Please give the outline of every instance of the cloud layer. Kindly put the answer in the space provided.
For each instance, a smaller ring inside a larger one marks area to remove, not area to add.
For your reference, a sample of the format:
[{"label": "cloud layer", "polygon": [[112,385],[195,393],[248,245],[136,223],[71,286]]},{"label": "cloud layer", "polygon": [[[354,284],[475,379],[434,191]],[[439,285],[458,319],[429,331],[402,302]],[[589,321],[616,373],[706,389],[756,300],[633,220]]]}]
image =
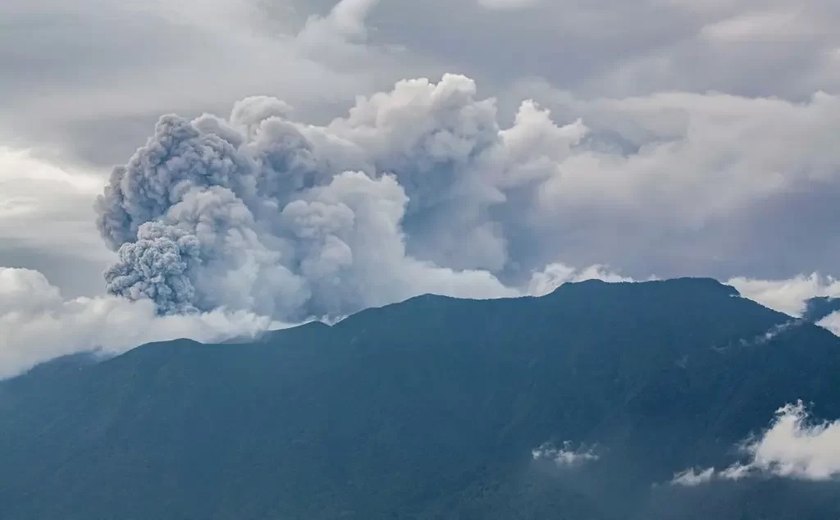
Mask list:
[{"label": "cloud layer", "polygon": [[[253,337],[267,330],[288,327],[289,323],[252,312],[221,307],[208,311],[173,312],[161,314],[161,307],[143,293],[134,299],[116,295],[68,298],[41,273],[30,269],[0,267],[0,344],[0,380],[20,374],[39,364],[61,356],[83,352],[95,352],[106,355],[120,354],[148,342],[187,338],[202,342],[218,342],[236,338]],[[421,262],[410,261],[401,265],[404,270],[401,274],[404,285],[395,289],[412,296],[426,290],[469,297],[494,297],[524,294],[494,282],[445,269],[433,268]],[[541,283],[534,286],[537,294],[542,294],[566,282],[601,277],[614,280],[617,276],[596,266],[579,272],[558,264],[536,276]],[[393,288],[379,288],[380,297],[393,297],[395,302],[401,295],[389,293]],[[156,259],[166,263],[165,256],[174,252],[164,248],[163,252],[155,249]],[[371,256],[378,256],[380,251],[372,246],[366,248]],[[323,290],[341,290],[339,281],[333,279],[334,286]],[[366,177],[356,175],[354,180],[369,182]],[[486,285],[488,292],[474,292]],[[338,306],[341,302],[338,292],[334,300]],[[374,269],[379,268],[376,260],[371,260]],[[356,294],[349,294],[347,298],[358,298]]]},{"label": "cloud layer", "polygon": [[18,374],[44,361],[68,354],[96,351],[107,354],[119,354],[144,343],[188,337],[201,341],[217,341],[236,336],[252,336],[268,328],[271,323],[269,319],[244,312],[228,312],[220,309],[207,313],[162,317],[158,315],[152,302],[148,300],[133,302],[123,298],[110,296],[104,297],[67,299],[36,270],[0,268],[0,346],[0,379]]},{"label": "cloud layer", "polygon": [[[731,278],[727,283],[733,286],[744,296],[770,308],[790,315],[807,322],[813,322],[831,331],[836,335],[840,335],[840,313],[836,310],[840,304],[840,282],[830,276],[821,276],[817,272],[807,276],[801,275],[785,280],[759,280],[742,277]],[[785,328],[796,325],[802,321],[790,321],[780,328],[768,332],[768,339]]]},{"label": "cloud layer", "polygon": [[829,276],[822,276],[815,273],[808,276],[801,275],[787,280],[757,280],[741,277],[730,279],[727,283],[735,287],[744,296],[775,310],[797,317],[801,316],[806,312],[808,299],[819,297],[840,298],[840,282]]}]

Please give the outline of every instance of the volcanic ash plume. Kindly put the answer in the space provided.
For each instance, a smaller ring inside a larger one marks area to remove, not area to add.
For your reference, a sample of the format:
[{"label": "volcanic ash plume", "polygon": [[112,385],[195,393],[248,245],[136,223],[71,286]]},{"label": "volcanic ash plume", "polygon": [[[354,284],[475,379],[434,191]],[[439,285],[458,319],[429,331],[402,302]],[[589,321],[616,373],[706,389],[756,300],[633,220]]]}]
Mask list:
[{"label": "volcanic ash plume", "polygon": [[206,114],[191,122],[173,115],[162,117],[149,141],[124,166],[116,168],[97,206],[99,231],[120,258],[106,273],[108,292],[134,300],[151,299],[161,314],[203,312],[216,309],[247,310],[287,320],[344,315],[369,306],[387,303],[425,292],[483,298],[518,294],[507,279],[538,268],[524,254],[514,258],[506,236],[526,225],[527,211],[510,201],[529,201],[541,181],[556,174],[555,164],[577,144],[586,132],[580,122],[558,128],[534,103],[524,103],[512,129],[500,130],[493,99],[478,100],[473,80],[449,74],[436,84],[423,80],[401,81],[392,91],[359,99],[348,115],[325,126],[306,125],[289,119],[290,109],[282,100],[258,96],[238,102],[227,120]]}]

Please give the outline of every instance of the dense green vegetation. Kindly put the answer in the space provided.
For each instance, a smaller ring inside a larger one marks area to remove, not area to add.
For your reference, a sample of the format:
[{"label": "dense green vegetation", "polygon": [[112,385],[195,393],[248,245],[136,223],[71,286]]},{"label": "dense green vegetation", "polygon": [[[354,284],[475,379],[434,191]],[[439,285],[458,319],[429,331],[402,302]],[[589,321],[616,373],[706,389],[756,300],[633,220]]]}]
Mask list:
[{"label": "dense green vegetation", "polygon": [[[799,399],[812,403],[815,416],[840,418],[840,339],[810,323],[798,322],[765,341],[764,334],[791,319],[738,296],[735,290],[711,280],[685,279],[637,284],[578,283],[566,285],[547,297],[473,302],[429,295],[358,314],[332,327],[318,323],[271,334],[249,344],[209,345],[180,341],[145,346],[101,363],[82,356],[56,361],[0,386],[0,519],[416,519],[439,518],[480,519],[824,519],[840,517],[840,485],[767,478],[683,488],[667,485],[675,472],[690,467],[726,466],[737,459],[734,445],[767,425],[777,407]],[[595,447],[600,459],[571,468],[532,458],[531,450],[545,442]]]}]

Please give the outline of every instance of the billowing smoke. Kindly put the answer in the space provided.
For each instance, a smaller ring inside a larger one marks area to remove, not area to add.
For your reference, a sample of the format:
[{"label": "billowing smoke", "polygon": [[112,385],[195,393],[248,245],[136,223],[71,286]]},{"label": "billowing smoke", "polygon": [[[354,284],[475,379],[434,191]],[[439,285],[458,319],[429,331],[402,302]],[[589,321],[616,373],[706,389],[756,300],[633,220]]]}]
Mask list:
[{"label": "billowing smoke", "polygon": [[247,310],[288,320],[341,315],[426,292],[481,298],[518,295],[527,288],[532,272],[542,269],[511,256],[511,226],[527,226],[527,214],[511,218],[507,198],[532,198],[540,181],[557,174],[556,165],[584,137],[585,129],[579,122],[560,128],[532,102],[524,104],[512,128],[500,129],[494,99],[477,99],[475,82],[463,76],[446,75],[437,85],[426,80],[401,81],[392,91],[359,99],[347,116],[320,127],[291,120],[289,105],[270,97],[252,97],[237,103],[228,119],[206,115],[190,121],[171,115],[161,118],[150,140],[123,166],[116,168],[97,206],[99,231],[120,258],[106,273],[108,292],[134,300],[151,299],[161,314],[204,312],[219,308]]},{"label": "billowing smoke", "polygon": [[[773,219],[772,203],[806,194],[803,205],[837,180],[835,148],[809,149],[814,136],[830,135],[840,112],[840,98],[822,94],[803,104],[722,96],[668,95],[649,100],[568,102],[565,127],[532,100],[523,102],[510,126],[500,125],[495,100],[481,98],[472,79],[448,74],[437,83],[424,79],[399,81],[391,91],[360,97],[346,115],[321,126],[295,121],[291,107],[278,99],[259,95],[239,101],[226,119],[207,114],[190,121],[172,115],[161,118],[151,139],[114,173],[97,205],[100,233],[120,259],[106,273],[108,291],[134,300],[151,298],[161,315],[241,309],[287,321],[339,316],[427,292],[474,298],[542,294],[567,281],[596,277],[615,281],[624,279],[597,265],[605,261],[638,278],[692,274],[728,278],[764,249],[750,246],[753,238],[790,225]],[[801,315],[810,296],[839,296],[833,279],[815,276],[776,281],[735,278],[730,280],[744,295],[792,315]],[[612,125],[629,141],[626,147],[609,146]],[[765,244],[790,251],[777,236]],[[573,117],[583,112],[592,129]],[[557,260],[582,268],[571,270]]]}]

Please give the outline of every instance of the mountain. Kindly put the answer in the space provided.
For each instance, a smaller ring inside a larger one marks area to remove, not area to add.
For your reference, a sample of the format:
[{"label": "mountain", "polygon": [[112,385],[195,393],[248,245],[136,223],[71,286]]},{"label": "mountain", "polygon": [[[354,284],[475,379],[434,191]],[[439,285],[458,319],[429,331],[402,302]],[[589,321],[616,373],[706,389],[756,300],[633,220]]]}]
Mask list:
[{"label": "mountain", "polygon": [[835,312],[840,311],[840,298],[822,297],[815,297],[806,301],[806,308],[803,315],[803,319],[814,322],[817,322]]},{"label": "mountain", "polygon": [[[546,297],[480,301],[427,296],[357,314],[333,326],[316,323],[270,334],[247,344],[205,345],[185,340],[147,345],[106,361],[84,356],[55,361],[0,386],[0,519],[17,519],[440,519],[824,519],[840,517],[840,484],[766,476],[680,488],[669,483],[676,473],[687,468],[725,467],[739,460],[738,443],[767,428],[777,408],[800,399],[813,404],[812,414],[825,419],[840,418],[840,338],[804,320],[795,320],[740,297],[735,289],[706,278],[612,285],[596,281],[564,285]],[[540,447],[553,458],[566,456],[566,465],[534,456]]]}]

